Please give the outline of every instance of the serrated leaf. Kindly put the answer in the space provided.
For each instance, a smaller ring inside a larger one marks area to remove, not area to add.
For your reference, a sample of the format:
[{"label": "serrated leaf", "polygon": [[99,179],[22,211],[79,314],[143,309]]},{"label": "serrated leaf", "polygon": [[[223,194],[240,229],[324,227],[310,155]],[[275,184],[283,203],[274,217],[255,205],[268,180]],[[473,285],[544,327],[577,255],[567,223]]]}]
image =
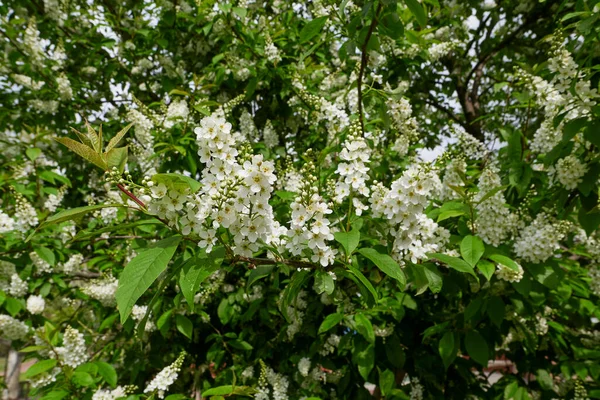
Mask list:
[{"label": "serrated leaf", "polygon": [[427,24],[427,14],[424,8],[421,3],[416,0],[404,0],[411,12],[415,17],[419,25],[423,28],[425,28]]},{"label": "serrated leaf", "polygon": [[368,259],[372,261],[379,269],[387,275],[395,279],[399,282],[400,288],[403,289],[406,285],[406,277],[399,264],[391,257],[389,255],[380,253],[373,249],[367,248],[361,248],[358,252]]},{"label": "serrated leaf", "polygon": [[305,282],[307,281],[310,276],[309,271],[303,270],[299,270],[293,274],[289,284],[285,288],[283,294],[283,300],[281,306],[281,310],[284,316],[288,321],[290,317],[287,312],[288,305],[293,305],[297,297],[297,296]]},{"label": "serrated leaf", "polygon": [[316,18],[310,21],[304,25],[299,34],[299,43],[301,44],[308,41],[318,34],[322,29],[328,19],[327,15],[322,17]]},{"label": "serrated leaf", "polygon": [[101,125],[100,128],[99,133],[97,133],[89,122],[86,119],[85,124],[87,131],[87,136],[91,143],[93,148],[98,154],[102,153],[102,144]]},{"label": "serrated leaf", "polygon": [[455,334],[454,332],[446,332],[439,341],[438,346],[438,350],[444,364],[445,370],[450,366],[456,357]]},{"label": "serrated leaf", "polygon": [[375,303],[379,301],[378,295],[375,289],[371,283],[358,268],[357,269],[355,265],[348,265],[347,267],[350,272],[364,285],[372,296]]},{"label": "serrated leaf", "polygon": [[493,323],[498,327],[500,327],[505,315],[505,304],[501,298],[497,296],[494,296],[489,299],[487,303],[486,312]]},{"label": "serrated leaf", "polygon": [[152,181],[156,184],[163,183],[168,189],[177,191],[184,192],[188,189],[193,193],[197,192],[201,187],[201,183],[187,176],[175,173],[160,173],[152,176]]},{"label": "serrated leaf", "polygon": [[444,254],[438,253],[427,253],[427,255],[430,259],[433,258],[438,260],[449,266],[451,268],[456,270],[460,272],[467,273],[473,276],[478,280],[478,278],[475,273],[473,267],[463,260],[459,258],[450,256]]},{"label": "serrated leaf", "polygon": [[492,276],[493,276],[496,268],[495,266],[496,265],[491,262],[487,260],[480,260],[477,265],[478,270],[485,276],[488,281],[490,281]]},{"label": "serrated leaf", "polygon": [[314,288],[317,292],[318,295],[324,292],[330,295],[332,294],[335,288],[335,283],[333,277],[327,272],[320,270],[318,270],[315,275],[315,283]]},{"label": "serrated leaf", "polygon": [[428,285],[432,293],[438,293],[441,291],[443,284],[443,279],[441,274],[435,265],[427,263],[422,264],[424,274],[428,282]]},{"label": "serrated leaf", "polygon": [[43,360],[36,363],[29,367],[22,376],[23,379],[29,379],[52,369],[57,365],[57,360],[53,359],[49,359],[47,360]]},{"label": "serrated leaf", "polygon": [[275,267],[275,265],[259,265],[250,271],[246,286],[248,290],[253,283],[257,281],[270,275],[272,271]]},{"label": "serrated leaf", "polygon": [[33,161],[39,157],[40,154],[41,156],[42,151],[41,149],[36,147],[34,147],[26,149],[26,154],[28,158],[32,161]]},{"label": "serrated leaf", "polygon": [[117,373],[115,369],[111,364],[105,362],[99,361],[94,362],[98,368],[98,372],[108,385],[109,384],[112,388],[115,388],[117,384]]},{"label": "serrated leaf", "polygon": [[138,250],[138,255],[131,260],[125,267],[119,278],[119,283],[115,296],[117,301],[117,305],[121,318],[121,323],[125,322],[129,316],[133,307],[137,301],[167,267],[169,262],[173,256],[181,240],[181,236],[176,235],[152,244],[149,247]]},{"label": "serrated leaf", "polygon": [[126,207],[122,204],[98,204],[96,205],[86,206],[62,211],[48,218],[39,225],[38,230],[46,227],[53,224],[57,224],[63,222],[76,219],[90,212],[98,210],[105,208],[116,207]]},{"label": "serrated leaf", "polygon": [[357,229],[353,229],[348,232],[335,232],[334,235],[335,240],[342,245],[345,251],[347,256],[350,256],[358,246],[360,239],[360,233]]},{"label": "serrated leaf", "polygon": [[460,250],[462,258],[474,267],[477,263],[485,251],[485,247],[483,242],[480,238],[476,236],[468,235],[463,238],[460,245]]},{"label": "serrated leaf", "polygon": [[343,318],[343,314],[339,313],[335,313],[329,315],[324,319],[319,328],[318,333],[319,334],[326,332],[336,326],[341,322]]},{"label": "serrated leaf", "polygon": [[375,336],[372,324],[368,318],[362,313],[357,313],[354,317],[355,322],[357,331],[370,343],[375,343]]},{"label": "serrated leaf", "polygon": [[112,138],[110,140],[106,148],[105,152],[110,152],[118,144],[133,125],[133,122],[126,126],[120,131]]},{"label": "serrated leaf", "polygon": [[215,272],[221,265],[225,257],[225,249],[221,245],[212,249],[211,253],[206,253],[204,249],[200,249],[196,255],[185,262],[181,269],[179,277],[179,285],[188,305],[193,308],[194,302],[194,297],[202,282]]},{"label": "serrated leaf", "polygon": [[72,151],[97,166],[103,170],[107,170],[107,165],[103,158],[95,151],[91,148],[83,144],[69,138],[54,138],[54,140],[64,145]]},{"label": "serrated leaf", "polygon": [[77,384],[76,385],[85,387],[94,385],[94,383],[95,383],[93,378],[89,373],[80,371],[75,371],[77,372],[74,372],[71,379],[73,383]]},{"label": "serrated leaf", "polygon": [[488,344],[483,336],[479,332],[475,331],[468,331],[465,337],[465,345],[467,352],[472,359],[483,366],[483,367],[487,367],[489,358],[490,357]]},{"label": "serrated leaf", "polygon": [[119,172],[123,174],[128,158],[128,148],[126,145],[125,147],[115,148],[112,149],[106,153],[105,152],[105,157],[108,169],[112,170],[113,167],[116,167]]},{"label": "serrated leaf", "polygon": [[237,339],[226,342],[230,345],[230,346],[236,349],[240,350],[249,351],[253,350],[253,346],[249,343],[245,341]]},{"label": "serrated leaf", "polygon": [[192,340],[193,334],[193,324],[190,319],[183,315],[179,314],[177,314],[175,319],[177,330],[180,332],[189,339]]},{"label": "serrated leaf", "polygon": [[519,267],[517,263],[508,257],[498,254],[494,254],[487,257],[490,259],[515,271],[519,271]]}]

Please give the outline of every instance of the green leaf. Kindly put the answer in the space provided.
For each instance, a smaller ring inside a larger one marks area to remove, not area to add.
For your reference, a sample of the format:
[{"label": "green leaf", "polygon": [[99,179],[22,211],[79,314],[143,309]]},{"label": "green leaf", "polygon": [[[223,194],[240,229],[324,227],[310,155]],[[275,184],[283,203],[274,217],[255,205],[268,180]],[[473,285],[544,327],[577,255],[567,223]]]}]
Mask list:
[{"label": "green leaf", "polygon": [[41,259],[45,261],[52,266],[56,265],[55,264],[55,255],[49,248],[42,246],[34,248],[35,252]]},{"label": "green leaf", "polygon": [[114,148],[105,154],[108,169],[113,169],[115,166],[119,172],[122,173],[124,172],[128,157],[128,147],[126,146],[124,147]]},{"label": "green leaf", "polygon": [[171,190],[175,190],[181,192],[186,192],[189,188],[193,194],[198,191],[201,187],[201,183],[191,178],[184,175],[173,173],[162,173],[160,174],[156,174],[152,176],[152,181],[156,184],[164,183],[167,188]]},{"label": "green leaf", "polygon": [[430,290],[434,293],[438,293],[441,291],[443,284],[443,279],[441,274],[438,269],[433,263],[429,263],[422,264],[424,274],[427,279]]},{"label": "green leaf", "polygon": [[355,267],[355,265],[348,265],[347,267],[350,272],[364,285],[371,294],[375,303],[377,303],[379,299],[378,300],[378,295],[375,289],[371,283],[358,268]]},{"label": "green leaf", "polygon": [[236,349],[242,350],[249,351],[253,350],[253,346],[249,343],[245,341],[237,339],[226,342],[230,345],[230,346]]},{"label": "green leaf", "polygon": [[407,5],[411,12],[415,17],[419,25],[423,28],[425,28],[427,24],[427,14],[423,6],[416,0],[405,0],[406,5]]},{"label": "green leaf", "polygon": [[496,265],[491,262],[487,260],[481,260],[477,263],[477,267],[481,273],[485,276],[488,281],[490,281],[492,276],[493,276],[496,268],[495,266]]},{"label": "green leaf", "polygon": [[83,387],[95,385],[94,384],[95,382],[93,378],[90,374],[86,372],[77,371],[73,373],[72,378],[72,382],[79,386],[85,386]]},{"label": "green leaf", "polygon": [[467,352],[472,359],[483,366],[483,367],[487,367],[489,358],[490,357],[488,344],[481,334],[478,332],[473,330],[468,332],[465,337],[465,345]]},{"label": "green leaf", "polygon": [[114,207],[126,207],[122,204],[98,204],[96,205],[86,206],[62,211],[48,218],[38,226],[37,230],[42,229],[53,224],[57,224],[63,222],[77,219],[90,212],[98,210],[105,208]]},{"label": "green leaf", "polygon": [[335,313],[329,315],[324,319],[319,328],[318,333],[319,334],[321,334],[328,331],[339,324],[343,319],[343,314],[339,313]]},{"label": "green leaf", "polygon": [[444,364],[446,371],[452,363],[456,357],[457,351],[456,352],[455,333],[448,331],[443,335],[438,344],[438,350]]},{"label": "green leaf", "polygon": [[117,373],[115,369],[111,364],[105,362],[99,361],[94,362],[98,368],[98,372],[108,385],[109,384],[112,388],[115,388],[117,384]]},{"label": "green leaf", "polygon": [[362,313],[357,313],[354,317],[355,322],[357,331],[370,343],[375,343],[375,336],[374,332],[373,327],[369,319]]},{"label": "green leaf", "polygon": [[360,233],[357,229],[353,229],[348,232],[338,232],[334,233],[334,237],[336,241],[340,243],[343,247],[347,256],[350,256],[358,246],[360,239]]},{"label": "green leaf", "polygon": [[588,121],[588,117],[581,117],[569,121],[564,125],[562,141],[566,142],[570,140],[580,131],[587,125]]},{"label": "green leaf", "polygon": [[105,152],[107,153],[111,151],[112,149],[116,147],[116,146],[133,125],[133,121],[125,127],[114,136],[109,142],[106,148]]},{"label": "green leaf", "polygon": [[433,258],[438,260],[446,264],[450,267],[460,272],[467,273],[473,276],[478,280],[478,278],[474,271],[473,267],[465,261],[459,258],[450,256],[444,254],[438,253],[427,253],[427,255],[430,259]]},{"label": "green leaf", "polygon": [[60,400],[64,398],[70,394],[70,392],[62,390],[58,390],[60,391],[53,391],[47,394],[43,397],[42,396],[41,400]]},{"label": "green leaf", "polygon": [[394,374],[391,370],[387,369],[385,370],[379,374],[379,384],[381,391],[382,395],[386,395],[390,393],[392,390],[394,386],[395,380],[395,376]]},{"label": "green leaf", "polygon": [[310,40],[320,32],[324,26],[328,18],[327,16],[323,16],[312,20],[305,24],[301,30],[299,34],[299,43],[301,44]]},{"label": "green leaf", "polygon": [[309,271],[303,270],[299,270],[293,274],[289,284],[285,288],[283,294],[283,298],[281,310],[285,318],[289,321],[289,317],[287,313],[287,309],[289,305],[294,304],[298,294],[304,284],[308,279],[310,275]]},{"label": "green leaf", "polygon": [[554,385],[553,380],[550,374],[549,374],[547,370],[542,369],[538,369],[536,373],[536,377],[537,381],[544,390],[553,390]]},{"label": "green leaf", "polygon": [[250,271],[250,272],[246,286],[248,290],[253,283],[257,281],[270,275],[272,271],[275,267],[275,265],[258,265],[258,266]]},{"label": "green leaf", "polygon": [[519,271],[519,267],[517,263],[508,257],[498,254],[494,254],[487,257],[490,259],[515,271]]},{"label": "green leaf", "polygon": [[317,270],[315,274],[315,283],[314,288],[317,292],[318,295],[324,292],[330,295],[332,294],[335,288],[334,278],[327,272],[321,270]]},{"label": "green leaf", "polygon": [[359,372],[363,379],[368,380],[369,375],[371,371],[374,367],[375,361],[375,347],[373,343],[368,343],[361,339],[358,343],[355,339],[355,346],[353,350],[352,357],[355,364],[357,364]]},{"label": "green leaf", "polygon": [[225,395],[232,394],[233,390],[233,386],[231,385],[226,385],[222,386],[211,388],[202,392],[202,397],[215,396],[221,396]]},{"label": "green leaf", "polygon": [[42,151],[41,149],[36,147],[34,147],[26,149],[26,154],[28,158],[32,161],[34,161],[41,155]]},{"label": "green leaf", "polygon": [[463,238],[460,245],[460,250],[462,258],[466,261],[472,266],[475,267],[475,266],[485,251],[485,247],[483,242],[480,238],[476,236],[468,235]]},{"label": "green leaf", "polygon": [[105,161],[98,152],[91,148],[81,143],[69,138],[54,138],[54,140],[62,144],[83,158],[97,166],[103,170],[107,170],[107,165]]},{"label": "green leaf", "polygon": [[119,284],[115,295],[117,302],[117,306],[121,316],[121,323],[125,322],[129,316],[133,307],[137,301],[167,267],[169,262],[173,256],[181,240],[181,236],[176,235],[152,244],[149,247],[138,250],[138,255],[131,260],[125,267],[119,278]]},{"label": "green leaf", "polygon": [[500,327],[505,315],[505,304],[501,298],[497,296],[494,296],[489,299],[487,303],[486,311],[492,322],[498,327]]},{"label": "green leaf", "polygon": [[192,340],[193,334],[193,324],[190,319],[183,315],[179,314],[177,315],[176,316],[176,326],[179,332],[180,332],[189,339]]},{"label": "green leaf", "polygon": [[23,379],[29,379],[52,369],[57,365],[57,360],[53,359],[49,359],[47,360],[43,360],[36,363],[29,367],[22,376]]},{"label": "green leaf", "polygon": [[219,305],[217,309],[217,314],[221,323],[225,325],[230,321],[234,314],[234,310],[227,298],[223,298],[219,304]]},{"label": "green leaf", "polygon": [[359,250],[359,253],[370,260],[383,272],[387,275],[395,279],[399,282],[400,288],[403,289],[406,285],[406,277],[399,264],[391,257],[389,255],[380,253],[373,249],[367,248],[363,248]]},{"label": "green leaf", "polygon": [[179,286],[189,306],[193,309],[194,303],[194,297],[198,290],[202,282],[219,269],[225,257],[225,250],[223,246],[213,247],[211,253],[206,253],[205,249],[200,249],[195,256],[185,262],[181,269],[179,277]]}]

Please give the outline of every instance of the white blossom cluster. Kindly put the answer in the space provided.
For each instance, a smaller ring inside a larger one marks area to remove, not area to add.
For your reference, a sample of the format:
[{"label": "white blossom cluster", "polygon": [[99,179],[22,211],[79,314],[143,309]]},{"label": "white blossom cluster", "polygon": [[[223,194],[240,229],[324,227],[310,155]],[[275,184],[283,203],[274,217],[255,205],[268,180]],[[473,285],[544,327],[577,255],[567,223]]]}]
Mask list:
[{"label": "white blossom cluster", "polygon": [[375,186],[370,200],[374,218],[385,217],[390,227],[389,233],[394,240],[392,254],[399,262],[407,258],[413,262],[426,258],[426,253],[441,251],[449,238],[449,232],[438,225],[424,214],[424,209],[428,206],[430,196],[441,191],[441,183],[438,176],[432,171],[421,165],[413,164],[403,173],[401,177],[392,183],[390,190],[378,182]]},{"label": "white blossom cluster", "polygon": [[462,43],[459,41],[449,41],[447,42],[435,43],[430,46],[428,50],[430,58],[434,62],[439,60],[447,55],[458,46]]},{"label": "white blossom cluster", "polygon": [[501,264],[498,264],[495,273],[498,278],[508,282],[519,282],[523,278],[524,272],[523,268],[518,264],[518,271],[516,271],[511,268]]},{"label": "white blossom cluster", "polygon": [[[133,320],[137,322],[141,322],[145,315],[148,309],[148,306],[142,306],[134,305],[131,312],[131,316]],[[150,332],[155,331],[156,327],[155,323],[150,319],[153,314],[150,314],[145,326],[145,331]]]},{"label": "white blossom cluster", "polygon": [[0,327],[1,337],[7,340],[20,340],[25,338],[29,332],[30,328],[25,323],[14,318],[8,315],[0,315]]},{"label": "white blossom cluster", "polygon": [[520,231],[520,235],[515,241],[514,246],[514,250],[517,256],[529,262],[538,263],[545,261],[552,256],[556,251],[560,249],[560,241],[564,238],[568,228],[563,221],[554,222],[548,214],[541,211],[531,223]]},{"label": "white blossom cluster", "polygon": [[305,299],[306,295],[306,291],[300,291],[295,300],[294,305],[288,305],[286,311],[288,316],[291,321],[287,328],[287,335],[289,340],[291,341],[301,328],[304,316],[304,311],[308,304]]},{"label": "white blossom cluster", "polygon": [[240,132],[242,136],[252,143],[257,143],[259,140],[259,132],[254,122],[253,115],[247,110],[249,109],[244,108],[240,116],[239,123],[240,128]]},{"label": "white blossom cluster", "polygon": [[39,274],[49,273],[52,272],[52,266],[45,260],[40,257],[37,252],[33,251],[29,253],[29,256],[33,263],[36,268],[36,273]]},{"label": "white blossom cluster", "polygon": [[451,187],[463,187],[465,183],[462,178],[465,174],[467,165],[463,158],[454,158],[445,166],[444,175],[442,179],[442,190],[440,196],[441,200],[451,200],[460,198],[460,195]]},{"label": "white blossom cluster", "polygon": [[298,363],[298,369],[300,373],[303,377],[307,377],[310,371],[311,363],[310,359],[307,357],[302,357]]},{"label": "white blossom cluster", "polygon": [[116,304],[115,294],[118,286],[118,282],[116,278],[112,276],[109,276],[91,281],[81,288],[82,292],[94,299],[99,301],[104,307],[114,307]]},{"label": "white blossom cluster", "polygon": [[24,232],[30,228],[38,225],[38,220],[37,213],[35,209],[23,195],[15,192],[15,213],[16,229],[22,232]]},{"label": "white blossom cluster", "polygon": [[109,389],[100,389],[95,392],[92,397],[92,400],[115,400],[126,397],[128,393],[127,388],[121,386],[117,386],[116,388],[111,390]]},{"label": "white blossom cluster", "polygon": [[41,296],[33,295],[27,299],[26,306],[27,310],[32,314],[42,314],[45,308],[45,301]]},{"label": "white blossom cluster", "polygon": [[292,212],[290,227],[287,233],[287,241],[285,245],[292,255],[301,255],[310,256],[311,261],[320,263],[323,267],[332,264],[337,251],[326,243],[334,239],[333,233],[327,215],[332,213],[331,209],[319,193],[316,176],[314,175],[315,167],[312,162],[306,162],[301,173],[304,177],[298,195],[290,205]]},{"label": "white blossom cluster", "polygon": [[588,170],[587,165],[582,162],[579,158],[572,154],[558,160],[555,165],[550,167],[547,174],[553,179],[556,179],[561,185],[570,190],[576,189],[578,184],[582,182],[582,179]]},{"label": "white blossom cluster", "polygon": [[186,121],[189,115],[189,110],[188,105],[184,98],[172,100],[167,109],[165,117],[166,117],[165,126],[167,128],[171,127],[175,123],[179,121]]},{"label": "white blossom cluster", "polygon": [[50,212],[55,212],[58,207],[62,201],[66,192],[66,187],[61,187],[56,194],[50,194],[44,204],[44,208]]},{"label": "white blossom cluster", "polygon": [[18,298],[22,297],[26,295],[28,291],[28,285],[26,281],[23,281],[17,273],[13,273],[10,278],[10,285],[8,291],[11,296]]},{"label": "white blossom cluster", "polygon": [[55,348],[55,352],[63,363],[74,368],[86,362],[88,358],[87,351],[83,334],[68,325],[63,335],[63,346],[57,347]]},{"label": "white blossom cluster", "polygon": [[33,388],[40,388],[45,386],[51,383],[56,381],[56,377],[63,371],[58,367],[56,367],[37,375],[30,379],[30,383]]},{"label": "white blossom cluster", "polygon": [[496,190],[502,186],[498,168],[493,165],[489,165],[483,170],[479,179],[478,186],[479,191],[475,196],[474,201],[477,203],[475,207],[477,212],[475,222],[475,228],[477,233],[485,242],[494,246],[498,246],[515,230],[517,222],[517,215],[511,212],[507,205],[503,194],[501,190],[495,192],[493,195],[482,201],[481,200],[492,191]]},{"label": "white blossom cluster", "polygon": [[73,91],[71,87],[71,83],[65,74],[63,73],[56,78],[56,81],[58,89],[57,89],[62,100],[65,101],[71,100],[73,97]]},{"label": "white blossom cluster", "polygon": [[262,143],[264,143],[267,148],[272,149],[276,147],[279,143],[279,136],[277,132],[273,126],[270,120],[267,120],[264,127],[263,132],[263,138]]},{"label": "white blossom cluster", "polygon": [[84,258],[82,254],[77,253],[72,255],[71,255],[67,261],[63,263],[59,264],[59,269],[63,271],[66,274],[72,274],[75,270],[80,269],[83,264],[84,260]]},{"label": "white blossom cluster", "polygon": [[44,86],[45,82],[41,81],[35,81],[30,77],[25,75],[17,74],[12,74],[11,77],[15,82],[16,83],[20,85],[30,89],[34,91],[38,91],[39,90]]},{"label": "white blossom cluster", "polygon": [[15,229],[15,222],[9,215],[5,213],[0,209],[0,233],[4,233],[9,232]]},{"label": "white blossom cluster", "polygon": [[268,367],[261,363],[261,374],[259,380],[259,385],[257,389],[257,393],[253,396],[256,400],[288,400],[289,398],[287,392],[289,384],[288,379],[284,376],[275,372],[272,368]]},{"label": "white blossom cluster", "polygon": [[460,126],[458,124],[452,123],[450,126],[450,136],[457,140],[457,145],[461,153],[465,155],[468,159],[479,160],[484,159],[488,153],[486,146],[480,141],[468,133]]},{"label": "white blossom cluster", "polygon": [[183,351],[174,362],[159,372],[153,380],[149,382],[144,390],[144,393],[156,393],[158,398],[164,398],[166,392],[169,388],[176,380],[178,376],[184,361],[186,355]]},{"label": "white blossom cluster", "polygon": [[[396,100],[394,97],[390,96],[386,103],[387,109],[387,113],[390,117],[395,128],[402,134],[398,137],[397,141],[401,139],[405,141],[415,140],[418,134],[417,130],[418,126],[416,118],[412,116],[412,106],[406,97],[402,97]],[[396,144],[395,146],[400,146],[400,144]]]},{"label": "white blossom cluster", "polygon": [[60,103],[55,100],[47,100],[33,99],[28,101],[28,104],[34,109],[42,113],[52,114],[56,114],[58,110]]},{"label": "white blossom cluster", "polygon": [[265,48],[264,47],[265,56],[270,63],[275,64],[275,65],[281,61],[281,57],[280,52],[276,45],[272,42],[272,41],[269,36],[266,41]]},{"label": "white blossom cluster", "polygon": [[[342,202],[354,192],[368,198],[370,192],[367,184],[369,168],[368,164],[370,161],[371,151],[365,139],[360,136],[360,126],[356,124],[351,124],[351,131],[343,144],[339,157],[341,161],[338,165],[336,172],[340,177],[335,186],[335,193],[334,200],[338,203]],[[357,215],[361,215],[367,208],[357,197],[353,197],[353,204]]]}]

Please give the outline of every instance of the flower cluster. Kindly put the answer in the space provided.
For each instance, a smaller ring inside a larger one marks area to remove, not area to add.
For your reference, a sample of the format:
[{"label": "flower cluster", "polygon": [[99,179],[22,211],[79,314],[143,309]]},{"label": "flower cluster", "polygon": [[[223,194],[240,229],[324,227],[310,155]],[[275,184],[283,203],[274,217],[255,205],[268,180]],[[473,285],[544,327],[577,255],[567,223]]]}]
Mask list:
[{"label": "flower cluster", "polygon": [[517,271],[507,266],[498,263],[497,268],[495,273],[498,278],[508,282],[519,282],[523,278],[524,272],[523,268],[519,264]]},{"label": "flower cluster", "polygon": [[40,296],[32,295],[27,299],[26,306],[27,310],[32,314],[40,314],[44,311],[45,307],[45,300]]},{"label": "flower cluster", "polygon": [[[259,386],[255,395],[254,398],[258,400],[267,400],[271,399],[276,400],[287,400],[288,396],[287,392],[289,384],[288,379],[284,376],[275,372],[272,368],[266,366],[261,359],[261,373],[259,379]],[[272,397],[269,396],[271,393]]]},{"label": "flower cluster", "polygon": [[[339,155],[341,161],[338,165],[336,172],[340,177],[335,186],[335,192],[334,201],[340,203],[354,192],[366,197],[369,196],[370,191],[367,184],[369,168],[367,165],[370,160],[371,151],[365,139],[360,136],[360,125],[354,122],[351,126],[351,130],[343,145],[342,150]],[[363,211],[367,208],[358,198],[354,197],[353,202],[357,215],[361,215]]]},{"label": "flower cluster", "polygon": [[426,253],[441,251],[444,245],[449,238],[449,232],[438,225],[423,213],[429,202],[429,195],[441,192],[441,183],[438,176],[431,169],[417,164],[408,168],[399,179],[393,181],[389,190],[380,183],[376,184],[370,200],[374,217],[385,217],[390,227],[389,232],[390,236],[393,240],[393,256],[399,261],[406,259],[416,262],[421,259],[426,258]]},{"label": "flower cluster", "polygon": [[477,213],[475,223],[475,228],[478,235],[487,243],[498,247],[516,227],[517,221],[517,215],[512,213],[509,209],[501,189],[501,180],[498,174],[498,168],[493,165],[489,165],[483,170],[479,180],[478,186],[479,192],[475,195],[475,199]]},{"label": "flower cluster", "polygon": [[514,250],[517,256],[527,261],[534,263],[539,263],[545,261],[553,255],[556,251],[560,249],[560,241],[565,237],[569,227],[567,221],[554,221],[547,213],[543,212],[538,214],[531,224],[522,229],[519,236],[515,241],[514,246]]},{"label": "flower cluster", "polygon": [[88,359],[84,336],[77,330],[68,325],[63,335],[63,346],[54,348],[56,353],[64,364],[74,368],[84,363]]},{"label": "flower cluster", "polygon": [[166,392],[169,388],[176,380],[179,374],[179,372],[183,364],[186,354],[185,352],[182,352],[174,362],[170,365],[161,370],[151,382],[149,382],[144,390],[144,393],[156,393],[159,398],[164,398]]},{"label": "flower cluster", "polygon": [[24,323],[8,315],[0,315],[0,332],[2,333],[2,337],[8,340],[20,340],[25,338],[29,332],[30,328]]},{"label": "flower cluster", "polygon": [[579,158],[572,154],[571,154],[557,161],[555,165],[550,167],[548,171],[549,176],[556,179],[561,185],[570,190],[576,189],[578,184],[582,182],[582,179],[588,170],[588,167]]},{"label": "flower cluster", "polygon": [[82,292],[90,297],[99,301],[103,306],[110,307],[114,307],[116,304],[115,294],[118,286],[118,282],[116,278],[112,276],[107,276],[101,279],[97,279],[89,282],[81,288]]},{"label": "flower cluster", "polygon": [[309,161],[303,167],[301,173],[303,177],[299,193],[290,206],[292,212],[290,226],[287,235],[287,241],[285,245],[292,255],[305,255],[310,256],[311,261],[319,263],[324,266],[332,264],[336,254],[336,250],[325,243],[334,239],[329,220],[326,216],[332,212],[329,206],[320,195],[315,174],[316,169],[313,163]]}]

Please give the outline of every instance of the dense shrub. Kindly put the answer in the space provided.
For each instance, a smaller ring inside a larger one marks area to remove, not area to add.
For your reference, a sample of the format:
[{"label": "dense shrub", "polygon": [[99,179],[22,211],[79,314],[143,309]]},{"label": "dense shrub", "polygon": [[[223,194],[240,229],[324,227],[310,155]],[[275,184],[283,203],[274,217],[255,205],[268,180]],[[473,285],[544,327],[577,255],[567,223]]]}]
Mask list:
[{"label": "dense shrub", "polygon": [[598,96],[600,6],[597,0],[562,1],[546,0],[466,1],[410,0],[285,2],[160,0],[24,0],[0,4],[3,56],[0,83],[0,334],[33,365],[23,374],[26,395],[42,399],[112,399],[253,397],[257,399],[388,399],[479,398],[509,399],[600,398],[600,308],[600,250],[598,198],[600,127]]}]

